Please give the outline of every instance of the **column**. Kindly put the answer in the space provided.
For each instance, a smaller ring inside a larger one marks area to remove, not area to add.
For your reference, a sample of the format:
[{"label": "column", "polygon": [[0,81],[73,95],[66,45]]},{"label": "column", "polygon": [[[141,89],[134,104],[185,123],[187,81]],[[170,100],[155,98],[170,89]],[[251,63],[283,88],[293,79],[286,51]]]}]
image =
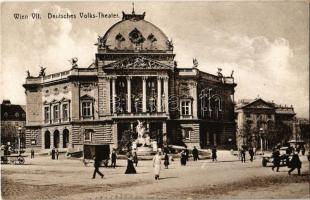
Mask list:
[{"label": "column", "polygon": [[198,118],[197,111],[198,113],[197,108],[197,102],[198,104],[197,97],[197,84],[195,81],[192,85],[193,92],[192,90],[193,98],[193,118],[196,118],[194,119]]},{"label": "column", "polygon": [[117,131],[118,127],[117,123],[113,123],[112,126],[113,141],[114,145],[113,144],[114,148],[118,148],[118,129]]},{"label": "column", "polygon": [[162,96],[161,93],[161,77],[157,77],[157,112],[162,112],[161,107],[162,107],[161,104],[162,104],[161,101]]},{"label": "column", "polygon": [[168,98],[169,100],[168,85],[168,77],[165,77],[163,78],[164,82],[164,89],[165,103],[164,101],[165,105],[165,110],[166,114],[169,114],[169,105]]},{"label": "column", "polygon": [[41,145],[42,143],[41,148],[41,149],[45,149],[45,132],[42,128],[41,133],[41,137],[42,135],[41,140]]},{"label": "column", "polygon": [[146,83],[147,77],[143,76],[142,79],[143,82],[142,83],[143,96],[142,99],[142,112],[145,112],[143,113],[147,112],[146,105],[147,101],[146,103]]},{"label": "column", "polygon": [[59,148],[63,148],[63,130],[61,131],[60,129],[59,134]]},{"label": "column", "polygon": [[129,76],[127,78],[126,76],[127,82],[127,112],[130,113],[131,113],[131,78],[133,77]]},{"label": "column", "polygon": [[113,113],[117,112],[116,111],[115,99],[116,95],[115,85],[116,77],[112,77],[112,101]]},{"label": "column", "polygon": [[207,131],[206,134],[206,140],[208,147],[210,144],[210,138],[209,131]]},{"label": "column", "polygon": [[106,81],[106,87],[105,85],[106,92],[105,90],[106,94],[106,98],[104,94],[103,97],[104,98],[105,98],[107,99],[102,101],[106,103],[106,113],[104,114],[111,114],[111,91],[110,87],[111,81],[110,82],[111,77],[105,77],[107,78],[103,81]]},{"label": "column", "polygon": [[50,148],[52,149],[54,146],[54,132],[50,132]]},{"label": "column", "polygon": [[162,124],[162,129],[163,143],[164,146],[167,145],[167,126],[165,120]]}]

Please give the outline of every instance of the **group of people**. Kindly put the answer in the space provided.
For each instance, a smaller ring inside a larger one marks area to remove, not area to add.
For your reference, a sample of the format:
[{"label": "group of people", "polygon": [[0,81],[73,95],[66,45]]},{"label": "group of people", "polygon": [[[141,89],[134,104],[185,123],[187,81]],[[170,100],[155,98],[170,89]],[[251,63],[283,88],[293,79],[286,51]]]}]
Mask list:
[{"label": "group of people", "polygon": [[[296,169],[297,169],[298,173],[299,176],[301,173],[302,162],[300,160],[299,156],[299,152],[297,151],[290,151],[290,150],[285,153],[289,153],[287,155],[293,154],[291,159],[288,157],[284,157],[285,160],[286,158],[287,165],[290,169],[288,172],[289,175],[292,174],[290,173]],[[274,148],[273,151],[272,155],[273,159],[273,163],[272,170],[273,170],[273,172],[276,167],[276,172],[279,172],[280,165],[281,163],[281,159],[280,152],[278,148]],[[289,147],[288,149],[290,149]]]},{"label": "group of people", "polygon": [[[125,172],[125,174],[135,174],[137,173],[135,167],[137,167],[138,163],[138,157],[136,151],[134,150],[133,152],[129,151],[127,154],[127,166]],[[155,178],[155,180],[159,180],[160,173],[162,164],[162,155],[161,157],[162,152],[161,151],[157,151],[152,161],[154,170]],[[94,166],[93,179],[94,179],[97,173],[103,178],[104,175],[99,171],[100,162],[97,158],[96,156],[93,157],[94,161]],[[181,166],[185,166],[189,156],[189,152],[186,147],[186,149],[183,149],[180,155]],[[172,159],[166,151],[164,154],[164,165],[167,170],[169,165]],[[116,164],[117,155],[115,150],[113,150],[110,157],[111,159],[111,167],[115,168]],[[196,147],[194,147],[192,152],[193,156],[193,160],[196,161],[199,159],[198,155],[198,151]]]},{"label": "group of people", "polygon": [[51,151],[51,159],[54,160],[56,159],[57,161],[59,156],[59,152],[58,148],[53,148]]}]

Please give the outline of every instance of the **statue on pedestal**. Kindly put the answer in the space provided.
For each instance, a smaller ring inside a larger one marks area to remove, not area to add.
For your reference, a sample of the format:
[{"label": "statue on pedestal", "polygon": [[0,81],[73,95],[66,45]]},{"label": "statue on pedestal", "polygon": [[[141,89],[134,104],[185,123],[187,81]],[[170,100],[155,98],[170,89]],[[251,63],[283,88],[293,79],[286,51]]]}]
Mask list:
[{"label": "statue on pedestal", "polygon": [[142,146],[149,146],[150,144],[150,139],[149,134],[145,133],[146,131],[144,125],[143,127],[143,122],[140,122],[138,119],[138,125],[136,127],[136,131],[138,134],[138,136],[136,142],[138,144],[142,144]]}]

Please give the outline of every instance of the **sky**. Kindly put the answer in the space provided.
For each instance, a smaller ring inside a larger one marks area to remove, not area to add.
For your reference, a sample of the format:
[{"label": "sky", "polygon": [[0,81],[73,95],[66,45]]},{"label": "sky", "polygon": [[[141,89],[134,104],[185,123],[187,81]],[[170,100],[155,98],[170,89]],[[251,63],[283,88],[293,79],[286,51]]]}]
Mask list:
[{"label": "sky", "polygon": [[[215,75],[218,67],[223,69],[223,74],[229,76],[233,69],[236,84],[235,99],[252,99],[258,97],[284,105],[293,105],[298,117],[309,117],[309,8],[307,2],[289,2],[285,1],[267,2],[148,2],[137,1],[134,6],[137,14],[146,12],[145,20],[149,21],[156,25],[173,41],[174,47],[175,59],[180,67],[193,67],[192,59],[196,57],[199,63],[198,69]],[[132,2],[35,2],[23,3],[7,2],[1,4],[1,59],[0,78],[1,90],[0,99],[10,99],[13,104],[25,104],[25,94],[22,85],[25,81],[27,69],[34,76],[38,75],[41,66],[47,67],[46,74],[69,70],[71,65],[69,60],[74,57],[78,57],[79,66],[87,68],[95,59],[97,36],[102,36],[110,27],[121,19],[121,12],[132,13]],[[47,19],[48,12],[55,13],[69,13],[79,15],[80,11],[94,13],[101,12],[118,14],[120,18],[100,19],[69,19]],[[36,19],[14,20],[14,13],[29,14],[34,13],[40,13],[42,19]]]}]

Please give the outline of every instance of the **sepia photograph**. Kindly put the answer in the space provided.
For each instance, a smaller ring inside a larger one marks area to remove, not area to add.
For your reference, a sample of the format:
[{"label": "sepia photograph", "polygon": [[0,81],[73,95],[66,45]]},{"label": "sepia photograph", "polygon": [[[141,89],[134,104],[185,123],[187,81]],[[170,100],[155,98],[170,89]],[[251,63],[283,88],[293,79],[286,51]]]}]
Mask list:
[{"label": "sepia photograph", "polygon": [[209,1],[1,1],[1,55],[0,78],[1,128],[1,198],[5,200],[31,200],[176,199],[309,199],[310,130],[309,115],[309,18],[310,3],[306,0],[286,1]]}]

